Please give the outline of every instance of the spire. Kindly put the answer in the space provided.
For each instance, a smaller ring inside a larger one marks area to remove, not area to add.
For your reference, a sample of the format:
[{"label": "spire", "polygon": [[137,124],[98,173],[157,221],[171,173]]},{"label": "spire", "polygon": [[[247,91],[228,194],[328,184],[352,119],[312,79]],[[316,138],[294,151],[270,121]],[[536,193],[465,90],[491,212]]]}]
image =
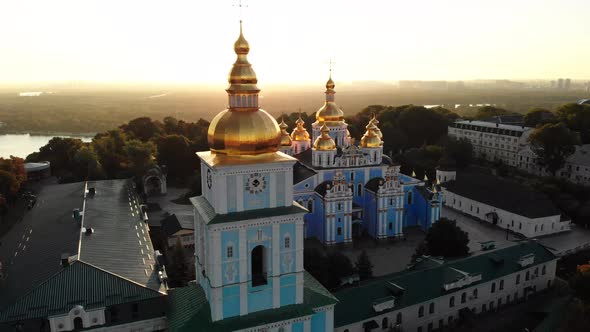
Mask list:
[{"label": "spire", "polygon": [[332,125],[329,123],[336,123],[341,124],[344,120],[344,114],[343,112],[334,101],[335,101],[335,93],[336,93],[334,89],[335,85],[332,79],[330,69],[330,74],[329,79],[326,83],[325,99],[325,103],[316,113],[316,121],[319,123],[324,122],[328,122],[328,125]]},{"label": "spire", "polygon": [[[240,19],[240,33],[238,38],[234,44],[234,50],[237,56],[237,58],[228,77],[228,81],[230,85],[228,89],[226,90],[230,96],[239,94],[240,99],[232,100],[230,97],[230,108],[258,108],[258,100],[257,95],[260,90],[256,87],[257,81],[257,77],[252,67],[247,58],[250,48],[248,43],[243,34],[242,22]],[[253,95],[256,94],[256,98],[252,98],[249,102],[241,97],[243,95]]]}]

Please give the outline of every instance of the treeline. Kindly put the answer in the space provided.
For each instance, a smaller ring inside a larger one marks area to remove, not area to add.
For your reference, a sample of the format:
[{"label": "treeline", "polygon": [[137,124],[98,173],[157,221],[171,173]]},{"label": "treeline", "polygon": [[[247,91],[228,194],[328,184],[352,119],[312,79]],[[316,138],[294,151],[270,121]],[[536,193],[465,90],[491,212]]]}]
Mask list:
[{"label": "treeline", "polygon": [[24,159],[12,156],[9,158],[0,158],[0,215],[5,214],[8,208],[14,204],[21,189],[27,178],[27,175],[24,166]]},{"label": "treeline", "polygon": [[149,169],[155,165],[166,165],[168,172],[168,181],[172,184],[190,186],[196,190],[200,188],[200,184],[193,184],[200,179],[197,175],[199,162],[195,152],[208,149],[206,136],[209,123],[202,119],[196,122],[190,122],[180,121],[172,117],[167,117],[162,121],[153,120],[147,117],[140,117],[122,125],[118,128],[97,134],[90,143],[85,143],[78,139],[72,138],[53,138],[37,152],[27,156],[26,160],[30,162],[39,161],[50,161],[53,174],[59,178],[61,182],[74,182],[78,181],[119,178],[125,178],[142,175]]}]

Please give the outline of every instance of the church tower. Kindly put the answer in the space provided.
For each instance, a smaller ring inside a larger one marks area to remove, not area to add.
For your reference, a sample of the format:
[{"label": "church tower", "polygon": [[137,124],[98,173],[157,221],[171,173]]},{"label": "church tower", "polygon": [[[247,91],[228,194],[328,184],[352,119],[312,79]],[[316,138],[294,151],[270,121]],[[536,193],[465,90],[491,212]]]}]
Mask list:
[{"label": "church tower", "polygon": [[335,84],[330,74],[329,79],[326,84],[325,99],[325,103],[316,113],[316,121],[312,125],[312,140],[315,142],[317,138],[322,135],[322,126],[326,125],[329,129],[329,134],[336,143],[337,147],[342,148],[347,146],[350,144],[349,139],[350,134],[347,129],[348,125],[344,122],[344,114],[340,107],[335,102]]},{"label": "church tower", "polygon": [[[227,92],[229,101],[229,108],[221,112],[212,120],[208,130],[209,151],[196,153],[201,161],[202,196],[191,198],[195,216],[195,265],[197,281],[202,288],[208,302],[212,324],[221,324],[231,317],[245,317],[242,322],[249,323],[257,320],[249,319],[260,312],[287,307],[292,311],[300,307],[310,308],[304,297],[308,291],[306,287],[308,279],[315,281],[303,269],[304,214],[308,211],[293,201],[293,169],[296,159],[279,151],[286,143],[285,126],[280,127],[274,118],[259,107],[257,77],[248,60],[249,45],[243,35],[240,21],[240,35],[233,47],[237,58],[229,75]],[[274,315],[259,328],[271,330],[282,327],[286,331],[313,331],[313,325],[318,324],[329,330],[333,329],[333,306],[335,299],[331,298],[327,307],[317,308],[318,313],[307,311],[304,317],[296,315],[285,321],[273,321]],[[284,315],[276,315],[277,319],[285,319]]]}]

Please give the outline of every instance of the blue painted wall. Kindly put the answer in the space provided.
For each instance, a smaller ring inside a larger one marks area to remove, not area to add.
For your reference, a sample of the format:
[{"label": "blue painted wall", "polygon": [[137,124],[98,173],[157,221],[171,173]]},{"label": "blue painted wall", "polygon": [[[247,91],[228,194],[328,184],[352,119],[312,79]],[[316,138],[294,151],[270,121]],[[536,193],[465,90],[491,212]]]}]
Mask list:
[{"label": "blue painted wall", "polygon": [[311,331],[316,332],[322,332],[326,331],[326,324],[325,319],[326,321],[326,316],[324,311],[316,313],[312,316],[311,323]]}]

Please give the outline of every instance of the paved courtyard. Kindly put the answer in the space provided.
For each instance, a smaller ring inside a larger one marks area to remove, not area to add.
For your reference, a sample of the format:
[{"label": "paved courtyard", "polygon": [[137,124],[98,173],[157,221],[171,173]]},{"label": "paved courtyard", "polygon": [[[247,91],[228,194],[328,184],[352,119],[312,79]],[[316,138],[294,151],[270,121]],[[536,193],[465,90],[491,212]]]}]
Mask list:
[{"label": "paved courtyard", "polygon": [[[441,216],[456,220],[459,227],[468,232],[470,240],[469,245],[471,253],[477,253],[481,251],[479,242],[494,240],[497,248],[507,247],[520,239],[511,234],[507,235],[506,231],[500,228],[481,221],[478,221],[472,218],[445,207],[441,210]],[[572,231],[560,233],[554,235],[537,238],[537,241],[547,247],[555,254],[559,256],[572,253],[585,248],[590,248],[590,230],[572,224]]]}]

